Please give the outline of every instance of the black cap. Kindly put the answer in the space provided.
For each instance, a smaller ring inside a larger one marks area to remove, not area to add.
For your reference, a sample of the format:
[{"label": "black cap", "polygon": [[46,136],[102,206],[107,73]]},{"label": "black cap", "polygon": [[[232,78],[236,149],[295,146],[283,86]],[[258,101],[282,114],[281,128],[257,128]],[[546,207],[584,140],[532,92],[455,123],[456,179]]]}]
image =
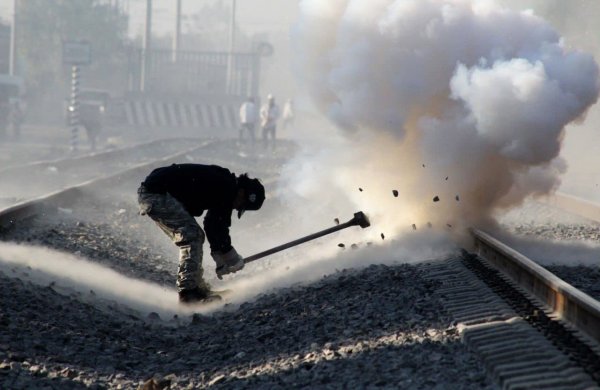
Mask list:
[{"label": "black cap", "polygon": [[248,178],[247,174],[243,174],[238,177],[238,186],[240,189],[244,189],[244,202],[238,210],[238,218],[240,218],[246,210],[256,210],[260,209],[265,199],[265,190],[263,186],[258,179],[252,179]]}]

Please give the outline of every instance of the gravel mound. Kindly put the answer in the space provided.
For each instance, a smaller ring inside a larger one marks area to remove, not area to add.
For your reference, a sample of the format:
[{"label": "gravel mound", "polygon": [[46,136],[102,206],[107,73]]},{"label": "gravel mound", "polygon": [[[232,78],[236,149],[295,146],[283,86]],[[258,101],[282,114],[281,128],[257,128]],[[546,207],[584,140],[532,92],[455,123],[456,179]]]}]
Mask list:
[{"label": "gravel mound", "polygon": [[134,388],[156,377],[156,382],[168,381],[172,388],[202,388],[215,385],[219,388],[364,388],[371,387],[394,388],[492,388],[475,358],[460,342],[456,329],[432,296],[436,286],[424,281],[414,265],[371,266],[361,271],[345,270],[310,285],[293,287],[264,295],[254,302],[207,316],[197,314],[186,324],[149,318],[133,319],[118,311],[107,313],[74,297],[60,295],[50,287],[40,287],[4,274],[0,275],[1,296],[12,298],[3,302],[0,318],[0,383],[2,388],[118,388]]},{"label": "gravel mound", "polygon": [[[52,285],[40,286],[29,281],[26,269],[10,269],[0,272],[0,293],[3,298],[0,313],[0,388],[20,389],[39,388],[163,388],[180,389],[203,388],[380,388],[453,389],[496,388],[486,377],[483,367],[461,342],[454,324],[434,296],[436,286],[422,278],[420,268],[406,264],[390,266],[375,265],[359,270],[343,270],[310,284],[305,283],[270,291],[245,304],[226,306],[210,315],[198,314],[168,318],[135,315],[120,302],[96,303],[90,294],[69,293]],[[81,202],[42,217],[19,222],[15,228],[0,233],[2,240],[53,248],[80,255],[129,276],[154,282],[171,289],[175,285],[176,249],[148,219],[138,215],[134,189],[120,194],[90,194]],[[269,169],[274,173],[279,169],[277,160]]]}]

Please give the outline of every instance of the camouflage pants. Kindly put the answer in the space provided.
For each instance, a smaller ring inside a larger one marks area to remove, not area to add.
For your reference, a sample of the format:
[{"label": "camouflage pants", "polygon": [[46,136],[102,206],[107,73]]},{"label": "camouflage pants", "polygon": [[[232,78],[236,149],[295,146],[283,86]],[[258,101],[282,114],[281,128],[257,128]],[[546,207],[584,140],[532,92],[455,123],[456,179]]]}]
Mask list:
[{"label": "camouflage pants", "polygon": [[141,215],[148,215],[171,239],[179,248],[179,265],[177,281],[178,291],[193,289],[197,287],[209,289],[203,278],[202,257],[202,246],[205,240],[205,235],[193,216],[188,213],[180,202],[169,194],[148,193],[142,185],[138,190],[138,200]]}]

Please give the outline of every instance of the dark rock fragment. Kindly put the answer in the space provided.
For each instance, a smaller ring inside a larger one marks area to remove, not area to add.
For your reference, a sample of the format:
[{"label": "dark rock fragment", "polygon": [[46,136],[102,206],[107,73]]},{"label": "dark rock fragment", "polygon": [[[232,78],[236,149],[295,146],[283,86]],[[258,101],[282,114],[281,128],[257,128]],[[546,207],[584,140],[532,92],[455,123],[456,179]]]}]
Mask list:
[{"label": "dark rock fragment", "polygon": [[384,233],[381,233],[381,237],[383,241],[385,238],[385,237]]},{"label": "dark rock fragment", "polygon": [[341,243],[340,244],[339,242],[338,247],[343,248],[345,248],[345,244]]},{"label": "dark rock fragment", "polygon": [[154,321],[158,321],[160,320],[160,316],[159,314],[155,312],[152,312],[148,314],[147,318],[150,320]]},{"label": "dark rock fragment", "polygon": [[417,230],[417,228],[416,224],[412,224],[412,226],[413,230]]},{"label": "dark rock fragment", "polygon": [[397,190],[393,190],[392,192],[394,196],[394,197],[398,197],[399,193]]},{"label": "dark rock fragment", "polygon": [[339,219],[337,218],[335,218],[334,221],[336,225],[339,225],[340,223]]},{"label": "dark rock fragment", "polygon": [[433,199],[433,202],[438,202],[440,200],[439,196],[435,196]]},{"label": "dark rock fragment", "polygon": [[167,379],[162,379],[152,378],[147,381],[141,386],[140,387],[141,390],[161,390],[166,389],[171,386],[171,381]]}]

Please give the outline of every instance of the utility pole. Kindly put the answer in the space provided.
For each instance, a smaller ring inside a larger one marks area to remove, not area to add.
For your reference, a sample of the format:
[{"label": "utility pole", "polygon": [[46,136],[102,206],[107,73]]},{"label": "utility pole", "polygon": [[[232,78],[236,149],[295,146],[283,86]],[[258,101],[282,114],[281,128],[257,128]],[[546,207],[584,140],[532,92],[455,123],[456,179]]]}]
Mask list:
[{"label": "utility pole", "polygon": [[13,11],[11,27],[10,36],[10,42],[9,65],[9,75],[14,76],[16,72],[16,48],[17,18],[17,14],[18,0],[13,0]]},{"label": "utility pole", "polygon": [[172,61],[177,63],[177,59],[180,45],[181,37],[181,16],[182,0],[177,0],[176,9],[176,14],[175,31],[173,35],[172,52]]},{"label": "utility pole", "polygon": [[233,94],[234,90],[233,86],[234,78],[234,63],[235,37],[236,11],[236,0],[232,0],[231,17],[230,23],[229,44],[229,50],[227,66],[227,93]]},{"label": "utility pole", "polygon": [[151,43],[152,21],[152,0],[147,0],[146,11],[145,34],[144,33],[142,52],[141,64],[140,81],[140,91],[143,92],[147,89],[147,82],[150,65],[150,60],[152,44]]},{"label": "utility pole", "polygon": [[69,109],[69,123],[71,127],[70,148],[71,153],[77,153],[78,149],[78,133],[80,124],[80,106],[79,102],[80,68],[78,65],[73,65],[72,68],[71,93],[71,99]]}]

